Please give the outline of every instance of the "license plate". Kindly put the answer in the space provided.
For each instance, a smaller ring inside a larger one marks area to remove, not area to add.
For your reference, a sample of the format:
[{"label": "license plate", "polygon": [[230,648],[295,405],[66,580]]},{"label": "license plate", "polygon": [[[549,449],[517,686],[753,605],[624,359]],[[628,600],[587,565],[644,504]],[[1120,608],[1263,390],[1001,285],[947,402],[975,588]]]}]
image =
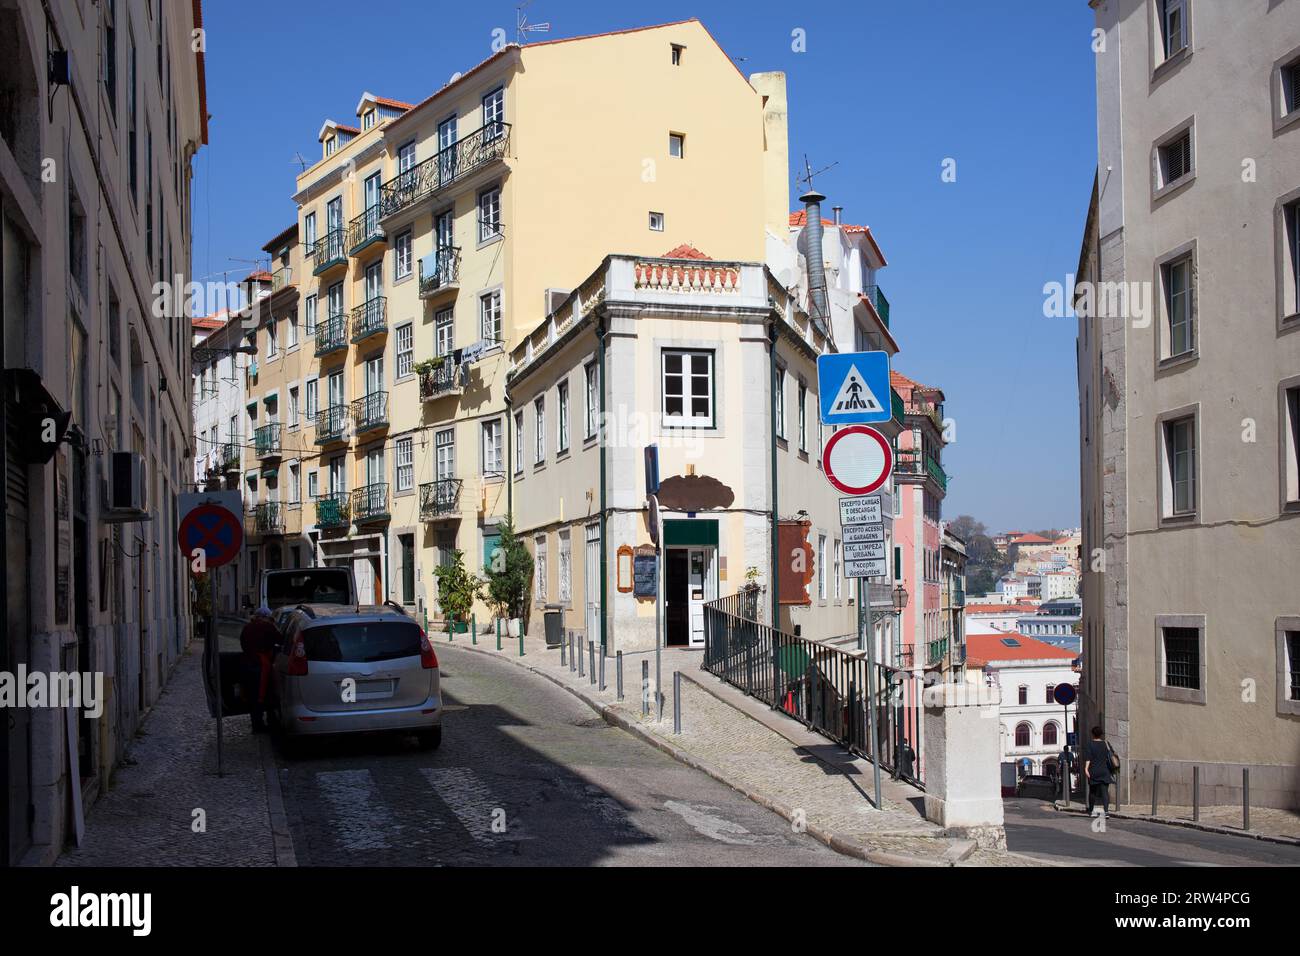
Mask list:
[{"label": "license plate", "polygon": [[356,691],[358,700],[372,700],[390,697],[394,694],[395,682],[391,679],[382,680],[357,680]]}]

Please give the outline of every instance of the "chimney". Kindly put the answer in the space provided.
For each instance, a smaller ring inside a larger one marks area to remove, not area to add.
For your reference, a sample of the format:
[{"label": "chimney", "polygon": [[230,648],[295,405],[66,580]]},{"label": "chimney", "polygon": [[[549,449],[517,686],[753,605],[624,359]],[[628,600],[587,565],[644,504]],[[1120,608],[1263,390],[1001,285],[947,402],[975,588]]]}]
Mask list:
[{"label": "chimney", "polygon": [[833,210],[833,219],[834,223],[837,227],[841,225],[841,220],[843,208],[841,205],[832,206]]},{"label": "chimney", "polygon": [[829,316],[823,246],[823,227],[821,213],[821,203],[827,197],[811,189],[799,199],[805,206],[806,213],[804,239],[804,250],[808,279],[810,309],[814,317],[820,320],[825,327],[829,324]]}]

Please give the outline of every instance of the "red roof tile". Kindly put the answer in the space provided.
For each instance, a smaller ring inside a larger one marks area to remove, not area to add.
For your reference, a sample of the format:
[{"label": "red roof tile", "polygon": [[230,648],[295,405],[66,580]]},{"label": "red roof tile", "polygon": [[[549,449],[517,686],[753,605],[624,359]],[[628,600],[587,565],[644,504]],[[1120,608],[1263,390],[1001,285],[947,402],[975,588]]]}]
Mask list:
[{"label": "red roof tile", "polygon": [[[1037,660],[1041,659],[1072,660],[1080,655],[1077,652],[1050,644],[1016,632],[1009,632],[1004,634],[967,635],[967,660],[969,665],[972,657],[980,659],[984,662],[1008,660]],[[1001,643],[1005,639],[1014,639],[1019,642],[1018,646],[1011,647]]]},{"label": "red roof tile", "polygon": [[663,254],[662,258],[677,259],[711,260],[712,257],[702,252],[689,244],[682,244]]},{"label": "red roof tile", "polygon": [[1054,543],[1050,540],[1036,534],[1026,534],[1016,538],[1014,544],[1049,544]]},{"label": "red roof tile", "polygon": [[374,99],[377,104],[393,108],[408,110],[414,108],[413,104],[408,103],[385,97],[378,96],[374,96]]}]

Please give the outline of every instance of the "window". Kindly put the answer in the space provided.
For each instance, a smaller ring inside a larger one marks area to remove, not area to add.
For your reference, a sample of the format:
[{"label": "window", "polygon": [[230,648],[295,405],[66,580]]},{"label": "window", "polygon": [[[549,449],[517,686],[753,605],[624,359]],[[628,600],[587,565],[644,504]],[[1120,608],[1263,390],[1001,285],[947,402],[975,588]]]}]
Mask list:
[{"label": "window", "polygon": [[299,344],[299,335],[298,318],[296,312],[291,312],[287,318],[286,325],[288,332],[288,349],[295,349]]},{"label": "window", "polygon": [[1045,690],[1045,703],[1050,704],[1054,704],[1055,702],[1053,695],[1055,687],[1053,684],[1047,684]]},{"label": "window", "polygon": [[291,429],[298,429],[300,422],[299,391],[298,386],[293,386],[288,389],[289,407],[289,414],[288,427]]},{"label": "window", "polygon": [[649,213],[649,230],[661,232],[664,231],[664,214],[661,212],[655,212],[653,211]]},{"label": "window", "polygon": [[568,604],[571,599],[571,539],[569,530],[563,530],[558,533],[559,550],[558,555],[559,561],[558,565],[559,577],[559,601]]},{"label": "window", "polygon": [[128,138],[128,156],[129,186],[133,201],[138,202],[138,165],[137,98],[137,55],[134,37],[130,36],[129,48],[127,86]]},{"label": "window", "polygon": [[313,500],[319,496],[319,473],[315,470],[308,472],[307,487],[308,497]]},{"label": "window", "polygon": [[1300,715],[1300,617],[1285,617],[1278,619],[1276,623],[1278,680],[1277,685],[1278,713]]},{"label": "window", "polygon": [[301,481],[299,464],[294,463],[289,465],[288,469],[289,477],[288,501],[291,505],[300,503]]},{"label": "window", "polygon": [[1300,60],[1296,60],[1280,68],[1282,111],[1283,117],[1287,116],[1300,108]]},{"label": "window", "polygon": [[502,424],[500,419],[491,419],[482,423],[482,468],[483,476],[487,478],[501,478],[504,474],[504,467],[502,457]]},{"label": "window", "polygon": [[309,295],[304,301],[304,333],[308,336],[315,336],[317,328],[317,311],[318,297],[315,295]]},{"label": "window", "polygon": [[1195,419],[1192,415],[1163,422],[1165,459],[1164,466],[1165,486],[1163,500],[1165,517],[1181,517],[1194,516],[1197,509],[1197,475]]},{"label": "window", "polygon": [[362,117],[363,125],[363,131],[371,129],[375,124],[376,111],[372,109],[364,112]]},{"label": "window", "polygon": [[416,153],[416,142],[413,140],[402,145],[399,150],[398,155],[398,169],[399,173],[405,172],[412,168],[416,163],[415,159]]},{"label": "window", "polygon": [[279,351],[278,340],[278,320],[272,315],[268,320],[266,328],[267,330],[267,359],[277,357]]},{"label": "window", "polygon": [[326,156],[332,155],[335,151],[337,146],[336,137],[334,136],[330,136],[325,141],[325,152]]},{"label": "window", "polygon": [[343,283],[339,282],[330,286],[327,292],[327,300],[328,318],[332,320],[343,315]]},{"label": "window", "polygon": [[834,542],[834,564],[833,568],[834,586],[834,596],[838,601],[842,596],[842,589],[843,577],[841,572],[842,566],[842,543],[838,538]]},{"label": "window", "polygon": [[684,158],[684,135],[677,133],[669,133],[669,156],[676,158]]},{"label": "window", "polygon": [[1058,743],[1058,734],[1057,725],[1053,722],[1049,722],[1044,726],[1043,733],[1043,747],[1054,746]]},{"label": "window", "polygon": [[499,87],[482,98],[482,116],[485,139],[491,139],[495,138],[503,133],[504,109],[504,89]]},{"label": "window", "polygon": [[1022,723],[1017,725],[1015,732],[1015,746],[1019,748],[1027,748],[1031,746],[1032,738],[1032,729],[1029,723]]},{"label": "window", "polygon": [[534,588],[536,600],[540,603],[545,602],[547,594],[546,535],[536,535],[534,540],[535,546],[534,564],[535,568]]},{"label": "window", "polygon": [[115,18],[115,0],[108,0],[104,5],[104,76],[103,81],[112,117],[116,120],[117,100],[117,85],[116,68],[117,36]]},{"label": "window", "polygon": [[535,434],[535,463],[539,464],[545,462],[546,450],[545,411],[545,398],[540,396],[534,400]]},{"label": "window", "polygon": [[827,580],[825,572],[827,557],[827,537],[823,534],[818,534],[817,564],[816,573],[819,599],[823,601],[827,599]]},{"label": "window", "polygon": [[1021,685],[1018,689],[1018,705],[1026,705],[1028,702],[1028,690],[1027,686]]},{"label": "window", "polygon": [[1200,689],[1200,640],[1197,628],[1181,627],[1164,627],[1163,632],[1164,670],[1164,684],[1169,687],[1193,689]]},{"label": "window", "polygon": [[524,412],[521,410],[514,413],[515,443],[515,474],[519,475],[523,473],[523,465],[524,457],[523,453],[524,443]]},{"label": "window", "polygon": [[1296,384],[1287,384],[1281,390],[1282,413],[1280,442],[1283,455],[1283,467],[1281,477],[1283,484],[1282,504],[1285,510],[1300,510],[1300,381]]},{"label": "window", "polygon": [[396,488],[397,492],[410,491],[413,487],[413,438],[407,437],[398,439],[396,446]]},{"label": "window", "polygon": [[786,370],[778,367],[776,378],[775,410],[776,414],[776,433],[778,438],[786,439],[786,405],[785,401],[786,379]]},{"label": "window", "polygon": [[1193,160],[1192,151],[1191,129],[1185,129],[1174,138],[1158,147],[1158,177],[1157,188],[1162,189],[1172,185],[1191,173]]},{"label": "window", "polygon": [[1187,45],[1186,14],[1186,0],[1161,0],[1161,29],[1164,55],[1166,59],[1182,51]]},{"label": "window", "polygon": [[479,194],[478,201],[479,229],[479,242],[485,242],[498,238],[501,234],[501,218],[500,187],[495,187]]},{"label": "window", "polygon": [[305,413],[309,419],[314,419],[319,409],[318,396],[318,380],[313,379],[306,381],[305,388]]},{"label": "window", "polygon": [[598,369],[595,362],[591,362],[584,367],[586,399],[585,432],[585,438],[594,438],[597,432],[599,409],[598,376]]},{"label": "window", "polygon": [[399,280],[410,276],[412,271],[412,230],[406,230],[396,237],[394,251],[394,270],[395,280]]},{"label": "window", "polygon": [[675,44],[671,44],[671,61],[672,65],[677,66],[681,65],[684,49],[681,45]]},{"label": "window", "polygon": [[401,574],[402,602],[409,605],[415,603],[415,550],[413,534],[402,534],[398,536],[400,546],[401,562]]},{"label": "window", "polygon": [[1168,328],[1168,350],[1171,357],[1183,355],[1195,350],[1195,337],[1192,280],[1193,276],[1192,258],[1187,256],[1161,266],[1163,287]]},{"label": "window", "polygon": [[1282,261],[1284,274],[1283,279],[1283,300],[1280,304],[1283,319],[1300,315],[1300,198],[1285,205],[1282,209],[1281,233],[1284,246]]},{"label": "window", "polygon": [[499,289],[485,294],[480,297],[480,323],[481,337],[490,342],[501,341],[502,324],[501,293]]},{"label": "window", "polygon": [[662,357],[663,425],[678,427],[712,427],[714,423],[713,380],[713,351],[664,350]]},{"label": "window", "polygon": [[565,453],[569,447],[569,386],[567,382],[560,382],[557,387],[557,453]]},{"label": "window", "polygon": [[411,374],[413,362],[413,324],[408,322],[396,328],[396,373],[399,378]]},{"label": "window", "polygon": [[455,428],[446,428],[435,433],[435,478],[440,481],[455,478]]},{"label": "window", "polygon": [[797,422],[798,432],[798,446],[800,451],[807,451],[806,432],[806,406],[807,386],[801,381],[798,387]]}]

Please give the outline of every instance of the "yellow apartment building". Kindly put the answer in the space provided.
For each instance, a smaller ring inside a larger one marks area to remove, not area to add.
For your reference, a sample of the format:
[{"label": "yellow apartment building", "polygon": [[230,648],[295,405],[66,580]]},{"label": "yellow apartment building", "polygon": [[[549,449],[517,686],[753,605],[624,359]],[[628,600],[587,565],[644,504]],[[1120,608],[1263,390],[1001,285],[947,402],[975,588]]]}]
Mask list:
[{"label": "yellow apartment building", "polygon": [[[285,344],[276,370],[264,360],[249,394],[261,426],[280,424],[281,456],[259,459],[257,504],[272,504],[266,474],[275,466],[280,504],[292,500],[291,483],[301,481],[301,527],[315,562],[353,566],[361,592],[437,618],[433,569],[459,549],[478,571],[511,504],[508,472],[513,440],[505,388],[510,351],[567,299],[609,250],[649,256],[688,242],[735,260],[762,261],[766,232],[784,234],[788,227],[784,77],[761,73],[747,81],[697,19],[641,29],[504,48],[414,106],[365,92],[348,124],[329,118],[320,129],[321,158],[296,179],[298,249],[287,253],[293,291],[272,302],[272,314],[296,311],[302,336],[293,362]],[[283,417],[292,383],[299,382],[303,420],[292,442]],[[264,354],[268,335],[281,333],[274,323],[257,334]],[[297,457],[297,476],[289,476],[288,446]],[[271,394],[280,419],[268,417]]]}]

